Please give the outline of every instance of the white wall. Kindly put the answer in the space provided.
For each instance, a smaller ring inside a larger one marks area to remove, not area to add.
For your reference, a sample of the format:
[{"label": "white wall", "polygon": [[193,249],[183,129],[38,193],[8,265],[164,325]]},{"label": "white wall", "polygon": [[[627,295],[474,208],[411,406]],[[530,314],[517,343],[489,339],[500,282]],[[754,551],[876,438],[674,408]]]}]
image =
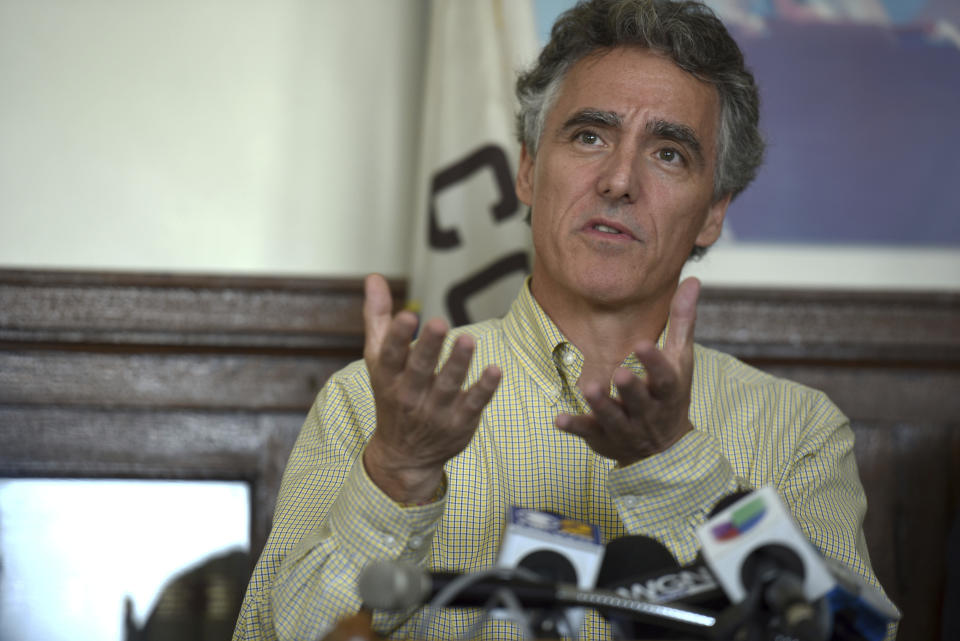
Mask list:
[{"label": "white wall", "polygon": [[0,0],[0,266],[348,275],[377,270],[400,275],[406,271],[409,220],[419,104],[426,8],[424,0]]}]

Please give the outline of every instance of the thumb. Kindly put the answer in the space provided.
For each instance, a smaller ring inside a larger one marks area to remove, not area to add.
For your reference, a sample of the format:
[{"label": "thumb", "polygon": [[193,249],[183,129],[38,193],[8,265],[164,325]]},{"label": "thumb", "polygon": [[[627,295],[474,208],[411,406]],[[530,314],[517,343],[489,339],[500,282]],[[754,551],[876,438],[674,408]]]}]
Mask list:
[{"label": "thumb", "polygon": [[364,328],[365,332],[364,357],[369,368],[378,358],[388,330],[392,316],[392,297],[386,280],[381,274],[371,274],[366,277],[364,289],[365,295],[363,307]]},{"label": "thumb", "polygon": [[692,348],[693,343],[698,299],[700,290],[700,283],[698,279],[691,277],[684,280],[679,286],[672,300],[670,312],[670,326],[665,348],[672,353],[677,354]]}]

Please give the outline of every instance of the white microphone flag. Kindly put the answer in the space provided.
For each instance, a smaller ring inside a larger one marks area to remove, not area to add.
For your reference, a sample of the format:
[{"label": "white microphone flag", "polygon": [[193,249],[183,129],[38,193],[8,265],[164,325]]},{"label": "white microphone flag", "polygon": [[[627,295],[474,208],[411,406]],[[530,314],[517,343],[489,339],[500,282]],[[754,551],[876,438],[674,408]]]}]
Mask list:
[{"label": "white microphone flag", "polygon": [[432,0],[424,93],[410,280],[410,305],[420,311],[423,320],[442,315],[455,326],[505,314],[529,269],[529,229],[524,221],[526,209],[516,198],[514,185],[519,147],[514,134],[515,103],[514,86],[517,72],[535,60],[538,48],[531,0]]}]

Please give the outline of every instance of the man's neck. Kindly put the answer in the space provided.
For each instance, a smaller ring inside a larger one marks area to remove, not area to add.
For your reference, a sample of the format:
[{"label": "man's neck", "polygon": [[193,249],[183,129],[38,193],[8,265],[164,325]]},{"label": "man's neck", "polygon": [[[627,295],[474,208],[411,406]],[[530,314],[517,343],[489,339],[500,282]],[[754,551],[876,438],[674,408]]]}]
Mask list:
[{"label": "man's neck", "polygon": [[579,349],[584,357],[584,363],[578,385],[582,388],[587,381],[597,383],[605,387],[609,385],[614,371],[635,348],[637,342],[642,340],[657,341],[667,321],[672,294],[660,296],[652,301],[646,300],[630,304],[604,305],[578,297],[558,295],[554,292],[542,293],[532,283],[532,292],[538,303],[569,341]]}]

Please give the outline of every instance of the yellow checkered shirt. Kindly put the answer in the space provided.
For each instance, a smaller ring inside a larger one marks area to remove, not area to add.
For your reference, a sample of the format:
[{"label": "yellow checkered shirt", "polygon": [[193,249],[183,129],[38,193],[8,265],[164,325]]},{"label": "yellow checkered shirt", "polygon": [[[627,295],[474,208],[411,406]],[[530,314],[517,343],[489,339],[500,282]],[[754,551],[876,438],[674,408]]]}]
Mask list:
[{"label": "yellow checkered shirt", "polygon": [[[251,579],[233,639],[318,639],[361,605],[356,586],[359,573],[372,560],[400,559],[465,573],[494,564],[508,506],[516,505],[556,513],[598,525],[605,541],[628,534],[644,534],[662,542],[682,564],[694,560],[699,546],[694,530],[720,498],[740,488],[774,485],[797,518],[805,534],[826,555],[844,563],[876,585],[861,527],[867,504],[853,456],[853,435],[845,416],[822,393],[758,371],[725,354],[696,345],[690,418],[696,429],[666,451],[622,468],[593,452],[582,440],[553,427],[556,415],[590,411],[576,386],[584,357],[560,332],[524,287],[506,317],[452,330],[445,347],[448,351],[457,334],[470,334],[477,346],[466,384],[472,384],[488,364],[498,365],[503,372],[501,385],[484,412],[477,432],[465,450],[446,464],[447,490],[444,497],[428,505],[405,507],[392,501],[369,480],[360,453],[375,429],[375,409],[367,369],[358,361],[331,376],[310,411],[288,462],[280,491],[272,531]],[[398,638],[454,639],[470,628],[478,614],[472,610],[445,610],[428,631],[418,630],[422,611],[403,623],[403,614],[375,613],[374,628]],[[519,629],[504,620],[485,623],[479,638],[499,640],[519,637]],[[597,613],[589,611],[580,637],[588,640],[609,638],[609,627]],[[623,364],[640,375],[642,367],[632,354]]]}]

